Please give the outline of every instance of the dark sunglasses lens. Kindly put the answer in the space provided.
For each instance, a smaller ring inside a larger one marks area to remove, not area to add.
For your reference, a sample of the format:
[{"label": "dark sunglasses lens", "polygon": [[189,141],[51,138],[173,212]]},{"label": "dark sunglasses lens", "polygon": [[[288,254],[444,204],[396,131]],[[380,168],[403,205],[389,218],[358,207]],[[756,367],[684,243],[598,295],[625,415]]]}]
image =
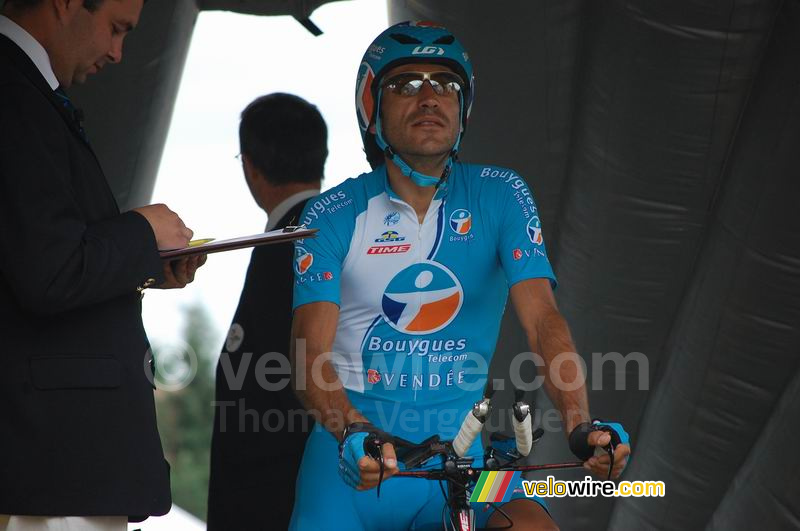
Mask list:
[{"label": "dark sunglasses lens", "polygon": [[422,86],[422,79],[420,76],[412,74],[400,74],[387,80],[384,86],[390,89],[394,93],[408,96],[416,94]]},{"label": "dark sunglasses lens", "polygon": [[417,94],[420,90],[422,86],[424,81],[421,79],[411,79],[404,82],[398,83],[399,87],[400,87],[399,94],[406,96],[412,96]]},{"label": "dark sunglasses lens", "polygon": [[[437,94],[447,93],[448,94],[456,93],[461,91],[462,85],[461,79],[456,74],[446,73],[438,73],[431,75],[431,82]],[[444,88],[437,88],[437,85]]]},{"label": "dark sunglasses lens", "polygon": [[[420,90],[425,80],[424,74],[418,73],[407,73],[395,76],[388,80],[384,86],[393,91],[394,93],[406,96],[415,96]],[[457,75],[445,72],[431,74],[429,81],[434,91],[437,95],[458,93],[461,89],[461,80]]]}]

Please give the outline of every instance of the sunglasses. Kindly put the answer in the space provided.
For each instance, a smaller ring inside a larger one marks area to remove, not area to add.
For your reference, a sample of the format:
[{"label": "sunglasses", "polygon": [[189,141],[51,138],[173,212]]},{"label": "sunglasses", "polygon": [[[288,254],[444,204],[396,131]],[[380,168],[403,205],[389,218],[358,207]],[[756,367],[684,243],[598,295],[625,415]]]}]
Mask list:
[{"label": "sunglasses", "polygon": [[463,81],[460,76],[448,71],[438,71],[436,72],[404,72],[393,76],[389,78],[383,83],[382,88],[387,89],[398,95],[407,96],[416,96],[422,88],[425,81],[428,81],[436,95],[450,95],[459,93],[462,89]]}]

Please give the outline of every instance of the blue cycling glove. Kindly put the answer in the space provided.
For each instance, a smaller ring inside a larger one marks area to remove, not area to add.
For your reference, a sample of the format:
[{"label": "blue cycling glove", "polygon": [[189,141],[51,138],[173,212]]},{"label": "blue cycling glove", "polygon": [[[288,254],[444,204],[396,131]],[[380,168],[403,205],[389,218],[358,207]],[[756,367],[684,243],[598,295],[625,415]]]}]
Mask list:
[{"label": "blue cycling glove", "polygon": [[361,482],[358,461],[366,455],[364,444],[369,435],[368,432],[349,433],[340,444],[339,449],[339,474],[347,485],[355,489]]},{"label": "blue cycling glove", "polygon": [[357,462],[366,455],[379,462],[380,469],[376,495],[379,497],[384,474],[384,464],[382,452],[382,445],[386,443],[396,444],[394,437],[367,422],[355,422],[347,426],[343,434],[343,439],[339,446],[339,473],[345,483],[355,489],[361,482],[361,472]]},{"label": "blue cycling glove", "polygon": [[[606,427],[612,429],[616,434],[619,438],[619,442],[613,445],[621,444],[630,445],[630,440],[629,435],[621,424],[616,422],[603,422],[596,419],[593,423],[595,427],[603,428]],[[613,441],[613,434],[612,436],[612,443]]]}]

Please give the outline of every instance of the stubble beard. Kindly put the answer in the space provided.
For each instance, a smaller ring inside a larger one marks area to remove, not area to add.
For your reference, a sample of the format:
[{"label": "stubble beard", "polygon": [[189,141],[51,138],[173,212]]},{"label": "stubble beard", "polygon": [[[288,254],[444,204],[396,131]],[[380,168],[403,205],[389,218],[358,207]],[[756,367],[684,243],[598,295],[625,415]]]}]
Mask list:
[{"label": "stubble beard", "polygon": [[411,165],[434,166],[444,163],[454,147],[456,139],[455,135],[451,134],[450,138],[441,142],[428,138],[423,138],[422,141],[415,141],[412,135],[403,135],[401,141],[396,143],[392,143],[391,138],[387,138],[394,151]]}]

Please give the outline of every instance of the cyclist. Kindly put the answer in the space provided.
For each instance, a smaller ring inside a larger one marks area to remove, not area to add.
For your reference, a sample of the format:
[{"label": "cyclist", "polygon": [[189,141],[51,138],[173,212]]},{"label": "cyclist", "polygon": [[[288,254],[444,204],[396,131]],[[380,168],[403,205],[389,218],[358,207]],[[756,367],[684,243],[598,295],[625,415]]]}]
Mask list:
[{"label": "cyclist", "polygon": [[[619,424],[609,425],[614,432],[592,431],[585,388],[562,390],[549,375],[552,360],[561,353],[560,381],[570,383],[582,374],[577,356],[575,350],[567,325],[557,309],[552,290],[557,283],[546,254],[537,207],[523,179],[510,169],[461,163],[456,158],[475,94],[472,67],[466,51],[449,31],[432,23],[410,22],[393,25],[374,40],[361,61],[356,88],[357,113],[367,157],[373,169],[309,201],[301,218],[308,227],[320,229],[318,237],[296,243],[293,342],[294,383],[299,397],[320,422],[307,443],[297,483],[297,499],[290,529],[440,529],[444,502],[437,483],[401,478],[384,481],[399,470],[394,447],[383,445],[384,475],[377,461],[365,454],[363,442],[368,432],[384,432],[417,442],[433,434],[452,440],[472,406],[480,398],[509,291],[532,350],[545,360],[545,389],[562,414],[574,449],[585,459],[595,446],[606,446],[614,433],[619,437],[613,474],[618,477],[630,453],[626,435]],[[555,527],[541,500],[526,499],[520,490],[503,509],[521,529],[549,529]],[[506,524],[505,519],[493,509],[477,509],[478,527]],[[590,457],[585,466],[598,475],[607,474],[610,457]],[[480,459],[482,452],[478,439],[467,454]],[[380,497],[370,490],[382,479]]]}]

